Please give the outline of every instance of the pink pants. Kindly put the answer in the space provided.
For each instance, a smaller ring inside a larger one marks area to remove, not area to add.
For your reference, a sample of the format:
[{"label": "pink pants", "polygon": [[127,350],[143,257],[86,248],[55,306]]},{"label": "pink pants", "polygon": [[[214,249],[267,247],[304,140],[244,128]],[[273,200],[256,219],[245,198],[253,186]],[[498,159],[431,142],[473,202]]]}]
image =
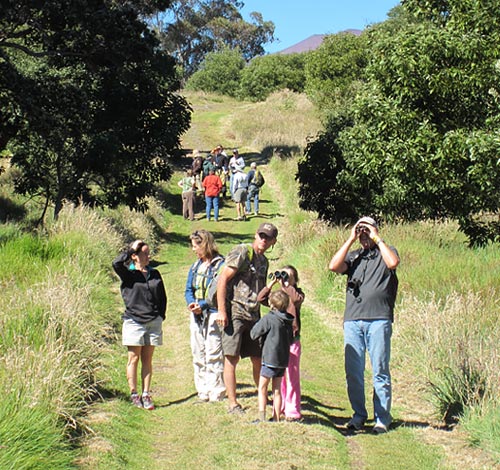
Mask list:
[{"label": "pink pants", "polygon": [[300,339],[291,344],[290,349],[290,354],[289,363],[282,381],[281,393],[283,398],[282,405],[282,411],[285,415],[286,418],[301,419],[301,399],[300,376],[300,366],[301,346]]}]

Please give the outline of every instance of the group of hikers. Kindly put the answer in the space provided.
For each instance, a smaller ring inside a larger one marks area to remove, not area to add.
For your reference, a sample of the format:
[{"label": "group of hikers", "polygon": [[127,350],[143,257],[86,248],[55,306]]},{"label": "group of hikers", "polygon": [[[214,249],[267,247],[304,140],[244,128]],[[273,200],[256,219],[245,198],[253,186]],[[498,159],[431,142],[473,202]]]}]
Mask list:
[{"label": "group of hikers", "polygon": [[253,200],[253,215],[259,215],[259,192],[265,181],[261,171],[257,169],[257,163],[253,161],[247,174],[244,170],[246,165],[243,157],[239,153],[238,149],[234,148],[231,158],[228,157],[222,145],[217,145],[208,155],[204,156],[197,149],[190,156],[194,157],[191,167],[186,169],[184,177],[177,183],[182,190],[183,215],[185,219],[194,220],[197,195],[204,195],[206,219],[210,221],[213,215],[215,221],[219,221],[220,200],[228,196],[236,203],[236,220],[246,220],[247,215],[251,214],[251,204]]},{"label": "group of hikers", "polygon": [[[237,244],[224,258],[219,252],[213,234],[205,229],[196,230],[188,236],[196,259],[188,270],[185,288],[185,300],[190,316],[190,337],[194,370],[194,382],[199,402],[214,402],[227,399],[229,414],[244,414],[245,410],[237,399],[237,366],[241,358],[249,357],[252,364],[253,378],[258,389],[258,416],[254,423],[265,422],[269,383],[272,388],[272,421],[297,421],[302,419],[300,375],[301,341],[301,308],[305,294],[298,285],[299,277],[296,267],[285,265],[271,274],[265,253],[278,242],[278,228],[268,221],[259,226],[250,244]],[[365,401],[364,376],[366,351],[372,363],[374,424],[372,431],[378,434],[387,432],[392,421],[391,410],[392,393],[389,367],[393,314],[397,288],[396,269],[399,263],[399,256],[395,248],[386,244],[380,236],[377,222],[372,217],[362,217],[351,229],[349,237],[333,256],[328,266],[329,270],[347,275],[346,304],[344,315],[344,350],[347,393],[354,413],[345,426],[354,432],[363,429],[368,417]],[[121,291],[124,303],[122,342],[128,349],[127,377],[133,405],[147,409],[154,409],[150,391],[153,350],[162,343],[162,322],[165,318],[167,299],[160,272],[149,266],[149,245],[138,239],[113,261],[113,266],[121,281]],[[142,394],[138,393],[137,367],[141,361]],[[270,308],[269,312],[261,318],[261,304]],[[361,248],[350,250],[356,240]]]}]

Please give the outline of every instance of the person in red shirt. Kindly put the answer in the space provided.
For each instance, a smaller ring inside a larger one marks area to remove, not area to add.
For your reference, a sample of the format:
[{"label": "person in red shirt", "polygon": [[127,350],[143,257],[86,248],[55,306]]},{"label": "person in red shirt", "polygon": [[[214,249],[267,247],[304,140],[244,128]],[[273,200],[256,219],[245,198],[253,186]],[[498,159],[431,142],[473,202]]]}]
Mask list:
[{"label": "person in red shirt", "polygon": [[210,169],[208,176],[204,178],[202,184],[205,190],[206,212],[207,221],[211,221],[211,212],[213,206],[214,212],[214,218],[217,222],[219,218],[219,195],[222,189],[222,182],[220,177],[216,175],[214,169]]}]

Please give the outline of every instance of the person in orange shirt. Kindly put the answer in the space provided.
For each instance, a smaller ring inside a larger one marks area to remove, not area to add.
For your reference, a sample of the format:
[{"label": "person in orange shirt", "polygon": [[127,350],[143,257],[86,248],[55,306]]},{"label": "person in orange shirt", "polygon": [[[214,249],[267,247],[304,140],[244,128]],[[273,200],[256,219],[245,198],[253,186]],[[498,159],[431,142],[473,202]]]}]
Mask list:
[{"label": "person in orange shirt", "polygon": [[222,182],[219,176],[215,174],[215,170],[210,168],[209,175],[202,180],[202,184],[205,190],[206,214],[207,220],[210,221],[211,219],[212,206],[214,210],[214,217],[215,221],[219,221],[219,195],[222,189]]}]

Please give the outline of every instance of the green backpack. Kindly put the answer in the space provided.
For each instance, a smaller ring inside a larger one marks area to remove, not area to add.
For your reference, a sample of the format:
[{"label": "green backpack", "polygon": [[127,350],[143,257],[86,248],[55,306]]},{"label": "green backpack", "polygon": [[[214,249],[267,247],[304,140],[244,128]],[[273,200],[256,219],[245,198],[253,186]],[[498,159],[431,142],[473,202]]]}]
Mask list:
[{"label": "green backpack", "polygon": [[[217,308],[217,287],[219,276],[223,269],[225,265],[225,260],[221,259],[214,268],[213,266],[212,276],[208,283],[206,291],[205,299],[211,308]],[[247,246],[248,254],[248,258],[250,263],[249,268],[252,267],[253,248],[251,244],[243,244]]]},{"label": "green backpack", "polygon": [[260,188],[261,187],[264,185],[265,181],[265,180],[260,170],[256,170],[253,178],[251,184],[253,184]]}]

